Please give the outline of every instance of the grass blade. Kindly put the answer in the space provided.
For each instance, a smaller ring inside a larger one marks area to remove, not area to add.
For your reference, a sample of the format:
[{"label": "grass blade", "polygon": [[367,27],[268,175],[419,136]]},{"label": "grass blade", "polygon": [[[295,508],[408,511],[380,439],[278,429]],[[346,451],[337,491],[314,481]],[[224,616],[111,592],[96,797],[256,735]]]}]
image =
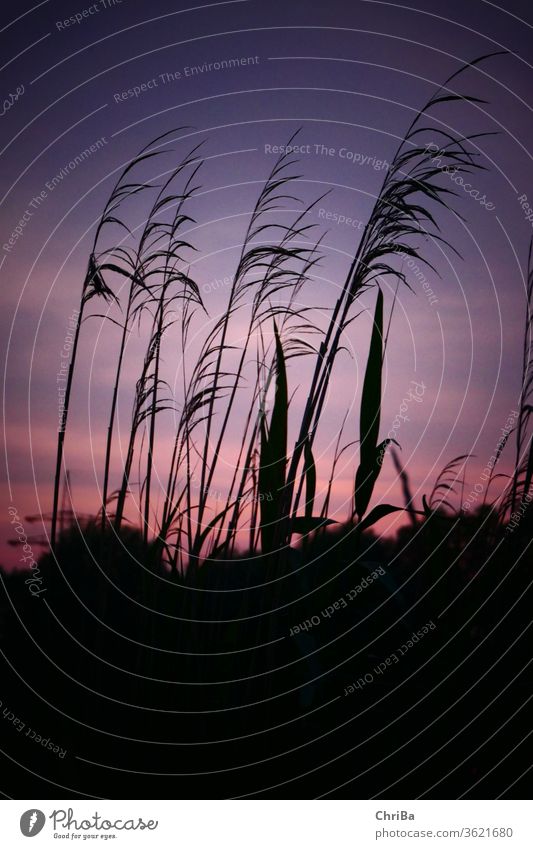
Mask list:
[{"label": "grass blade", "polygon": [[366,512],[380,468],[378,446],[378,441],[380,424],[383,346],[383,292],[379,289],[375,308],[374,321],[362,393],[360,413],[360,463],[356,473],[355,492],[355,510],[360,521]]}]

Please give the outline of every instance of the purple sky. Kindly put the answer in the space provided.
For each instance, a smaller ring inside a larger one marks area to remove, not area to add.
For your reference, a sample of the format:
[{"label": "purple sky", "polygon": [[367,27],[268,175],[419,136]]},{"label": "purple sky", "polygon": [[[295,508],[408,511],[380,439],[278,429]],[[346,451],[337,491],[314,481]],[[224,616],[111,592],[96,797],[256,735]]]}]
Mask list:
[{"label": "purple sky", "polygon": [[[488,169],[473,176],[473,190],[487,205],[459,189],[455,207],[465,220],[439,212],[443,233],[463,256],[429,243],[426,254],[442,276],[423,271],[437,301],[431,302],[412,269],[410,281],[417,295],[400,290],[387,351],[381,436],[386,436],[413,381],[425,386],[421,403],[412,402],[397,435],[418,501],[431,487],[442,466],[457,454],[474,453],[468,469],[469,490],[492,454],[519,395],[524,302],[524,269],[532,228],[523,204],[533,204],[532,129],[533,11],[524,0],[499,5],[478,0],[440,4],[435,0],[409,5],[361,0],[285,4],[255,0],[189,6],[167,2],[47,3],[9,7],[3,18],[2,246],[0,252],[2,337],[5,341],[3,504],[0,514],[0,563],[14,565],[20,553],[5,543],[10,536],[7,506],[14,504],[21,516],[50,511],[58,410],[56,377],[72,311],[76,308],[96,220],[110,190],[113,173],[153,137],[173,127],[187,126],[174,146],[180,154],[204,139],[202,189],[193,204],[197,225],[188,234],[198,249],[192,268],[212,318],[224,309],[228,288],[219,282],[233,273],[250,208],[275,159],[270,147],[284,143],[301,126],[298,194],[306,200],[332,189],[308,220],[328,231],[323,242],[324,259],[307,291],[305,303],[328,306],[343,280],[370,208],[401,135],[432,90],[465,61],[500,48],[510,51],[463,75],[461,90],[487,100],[487,104],[446,106],[437,114],[455,133],[498,132],[479,141],[480,162]],[[76,510],[90,511],[96,508],[117,334],[94,319],[84,329],[65,457],[71,476]],[[360,386],[368,348],[370,318],[366,313],[352,326],[336,371],[317,442],[320,482],[328,478],[331,447],[347,409],[346,441],[357,438]],[[336,485],[335,506],[343,516],[353,487],[354,457],[348,453]],[[293,361],[288,375],[295,413],[305,398],[307,367]],[[392,463],[387,459],[374,498],[400,499]],[[157,467],[163,472],[171,450],[172,416],[161,419]],[[132,385],[137,374],[139,342],[133,338],[124,370]],[[172,380],[178,363],[171,347],[165,350],[166,376]],[[100,138],[98,149],[73,169],[68,163]],[[240,438],[235,428],[224,459],[228,470]],[[209,63],[247,58],[238,68],[209,69]],[[121,397],[120,420],[127,423],[130,397]],[[9,237],[26,215],[21,234],[9,246]],[[142,220],[142,203],[131,210],[131,219]],[[361,305],[372,310],[374,298],[369,294]],[[509,470],[510,453],[500,467]],[[39,534],[39,522],[27,528]]]}]

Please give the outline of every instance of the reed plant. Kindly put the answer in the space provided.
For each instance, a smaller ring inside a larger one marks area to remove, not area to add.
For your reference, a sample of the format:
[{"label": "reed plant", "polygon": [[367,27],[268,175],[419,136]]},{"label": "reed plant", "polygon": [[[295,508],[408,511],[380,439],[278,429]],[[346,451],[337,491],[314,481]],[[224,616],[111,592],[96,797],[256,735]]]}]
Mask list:
[{"label": "reed plant", "polygon": [[[478,98],[455,91],[455,81],[469,69],[490,57],[484,56],[460,68],[439,87],[411,122],[382,181],[337,297],[326,312],[326,326],[319,326],[310,305],[301,306],[321,256],[321,240],[308,216],[321,197],[304,205],[297,196],[297,160],[289,151],[281,154],[269,173],[249,218],[224,310],[211,320],[195,277],[194,247],[189,241],[190,207],[199,187],[195,181],[204,163],[197,145],[162,176],[161,184],[131,179],[136,167],[168,150],[169,132],[152,141],[121,173],[97,226],[81,297],[80,316],[69,373],[63,426],[59,433],[51,538],[55,546],[59,487],[66,423],[80,330],[90,300],[103,298],[111,307],[106,317],[121,329],[110,405],[102,481],[101,526],[119,534],[128,514],[135,457],[139,469],[137,511],[144,542],[168,568],[191,577],[206,558],[232,558],[240,541],[272,563],[282,560],[296,535],[307,537],[333,522],[329,515],[337,465],[345,451],[358,445],[350,521],[359,533],[402,506],[372,504],[373,495],[391,439],[380,440],[382,373],[398,286],[412,287],[399,260],[407,256],[433,268],[425,251],[428,243],[437,242],[453,252],[456,248],[443,236],[439,215],[458,212],[446,170],[468,175],[483,168],[476,147],[481,134],[460,136],[439,118],[439,111],[459,103],[480,103]],[[363,311],[362,297],[373,299],[373,320],[360,402],[358,431],[346,417],[342,420],[323,502],[317,505],[317,467],[313,450],[336,365],[351,327]],[[111,493],[117,410],[127,343],[135,328],[146,334],[145,352],[133,395],[130,428],[118,487]],[[532,383],[531,314],[527,324],[521,415],[517,431],[517,455],[521,464],[511,487],[510,508],[531,482],[532,459],[523,459],[530,415]],[[170,462],[163,484],[155,473],[159,417],[170,409],[175,415]],[[291,419],[291,362],[302,357],[314,359],[299,420]],[[150,189],[155,193],[139,233],[130,233],[121,214],[125,201]],[[447,507],[446,494],[453,490],[452,479],[463,456],[447,466],[423,510],[428,514]],[[231,457],[232,473],[224,492],[214,491],[230,434],[238,437],[237,457]],[[104,250],[99,248],[102,232],[110,223],[125,228],[129,241]],[[176,396],[162,374],[163,347],[179,362]],[[203,333],[198,353],[191,359],[190,345],[192,331]],[[237,347],[231,340],[236,319],[246,328]],[[108,281],[109,275],[128,281],[118,292]],[[405,497],[410,502],[406,472],[401,472]],[[531,307],[533,281],[530,270],[527,301]],[[396,291],[390,305],[384,296],[387,287]],[[406,504],[412,523],[416,513],[413,503]],[[284,150],[290,151],[295,133]]]}]

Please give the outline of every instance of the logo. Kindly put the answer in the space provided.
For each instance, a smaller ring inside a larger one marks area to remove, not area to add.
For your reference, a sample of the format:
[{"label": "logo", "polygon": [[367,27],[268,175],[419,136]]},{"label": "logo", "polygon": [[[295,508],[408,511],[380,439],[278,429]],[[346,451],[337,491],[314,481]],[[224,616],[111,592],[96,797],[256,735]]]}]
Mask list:
[{"label": "logo", "polygon": [[45,824],[46,818],[43,812],[37,809],[31,809],[22,814],[20,821],[20,828],[23,835],[27,837],[33,837],[40,833]]}]

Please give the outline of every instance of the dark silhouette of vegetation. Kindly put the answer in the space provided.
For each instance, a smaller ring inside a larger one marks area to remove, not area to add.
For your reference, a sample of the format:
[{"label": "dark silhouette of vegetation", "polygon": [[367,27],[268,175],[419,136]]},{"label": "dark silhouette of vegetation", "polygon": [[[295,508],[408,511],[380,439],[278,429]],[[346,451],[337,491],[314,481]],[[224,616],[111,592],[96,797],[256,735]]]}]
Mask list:
[{"label": "dark silhouette of vegetation", "polygon": [[[474,143],[480,136],[458,137],[428,119],[441,108],[478,101],[450,88],[457,76],[486,56],[453,74],[415,117],[392,160],[325,328],[316,325],[301,299],[320,256],[320,240],[305,219],[317,199],[284,225],[279,213],[295,202],[296,160],[284,152],[274,165],[251,215],[223,314],[211,323],[190,263],[194,249],[186,231],[203,164],[197,146],[152,181],[140,176],[146,164],[172,157],[175,131],[155,138],[122,172],[98,224],[82,294],[58,450],[51,522],[51,549],[39,561],[43,592],[37,600],[28,592],[25,573],[2,574],[2,647],[13,710],[69,750],[62,761],[34,751],[32,774],[14,757],[12,781],[36,793],[129,797],[292,796],[477,797],[524,793],[528,754],[517,744],[528,731],[529,657],[532,448],[531,433],[533,267],[529,256],[524,352],[513,474],[494,471],[508,441],[501,443],[482,504],[466,511],[463,499],[469,456],[451,458],[429,494],[416,503],[394,439],[381,439],[382,371],[394,304],[386,305],[384,279],[411,286],[397,259],[399,254],[430,264],[422,249],[429,239],[444,242],[438,218],[450,212],[453,193],[441,176],[449,165],[466,174],[480,169]],[[63,451],[79,334],[103,298],[108,308],[104,317],[120,334],[106,438],[101,509],[96,517],[73,521],[58,534]],[[313,448],[344,337],[357,318],[361,295],[376,293],[360,402],[352,504],[344,521],[333,522],[330,512],[338,462],[354,444],[341,421],[326,489],[320,504]],[[146,346],[132,400],[131,426],[114,491],[117,409],[128,337],[138,330]],[[314,363],[293,446],[290,442],[291,364],[308,356]],[[159,418],[171,409],[176,416],[171,458],[163,484],[155,473]],[[398,474],[404,504],[375,503],[375,486],[389,454]],[[212,495],[230,431],[239,425],[238,450],[226,491]],[[125,219],[131,197],[152,198],[140,236],[128,229]],[[164,344],[179,354],[178,395],[163,377]],[[375,524],[396,513],[408,517],[394,537],[379,537]],[[188,352],[195,321],[206,325],[197,356],[190,363]],[[245,325],[242,344],[236,351],[229,328],[237,315]],[[127,234],[111,248],[99,244],[119,230]],[[23,740],[19,735],[7,742],[7,758]],[[427,144],[439,138],[439,164]]]}]

